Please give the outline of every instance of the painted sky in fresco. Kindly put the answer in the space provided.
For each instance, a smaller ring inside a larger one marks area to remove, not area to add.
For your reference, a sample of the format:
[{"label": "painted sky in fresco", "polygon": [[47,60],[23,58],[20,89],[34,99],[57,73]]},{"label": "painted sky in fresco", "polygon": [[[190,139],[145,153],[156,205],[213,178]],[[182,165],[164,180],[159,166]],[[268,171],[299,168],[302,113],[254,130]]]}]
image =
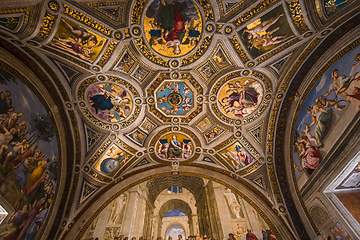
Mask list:
[{"label": "painted sky in fresco", "polygon": [[186,214],[182,211],[178,209],[173,209],[169,211],[163,216],[166,217],[171,217],[182,216],[186,216]]},{"label": "painted sky in fresco", "polygon": [[[340,75],[350,76],[360,71],[360,66],[351,66],[357,62],[354,59],[356,54],[360,53],[360,46],[351,51],[345,55],[338,61],[329,68],[321,77],[314,86],[313,88],[304,102],[299,114],[299,116],[304,116],[298,118],[296,124],[295,129],[299,134],[306,129],[304,123],[312,123],[311,115],[306,112],[307,106],[313,106],[315,102],[314,101],[321,95],[325,94],[329,89],[332,83],[331,73],[334,69],[338,69]],[[294,163],[298,166],[300,166],[298,155],[298,153],[294,151],[296,149],[293,142],[293,156]],[[325,98],[331,99],[335,99],[335,92],[333,91]],[[333,108],[334,112],[341,117],[341,111],[336,110]],[[344,99],[339,93],[338,100],[342,100]],[[310,132],[314,136],[314,126]],[[299,173],[296,171],[296,177],[299,177]],[[342,105],[346,102],[341,102]],[[351,104],[350,102],[346,104]],[[323,158],[326,156],[322,156]]]},{"label": "painted sky in fresco", "polygon": [[[22,112],[24,116],[19,119],[26,121],[27,130],[31,127],[30,123],[32,114],[49,115],[43,105],[35,94],[24,84],[19,80],[13,77],[13,76],[1,69],[0,68],[0,73],[6,80],[10,77],[16,81],[11,81],[6,84],[0,84],[1,91],[5,91],[9,90],[12,94],[10,97],[12,101],[12,105],[14,108],[14,112]],[[52,158],[58,151],[57,141],[55,136],[53,136],[50,143],[39,140],[35,143],[39,147],[37,148],[42,150],[45,154],[45,158]],[[28,137],[29,135],[25,136]]]},{"label": "painted sky in fresco", "polygon": [[185,233],[183,229],[179,226],[178,225],[174,225],[172,226],[167,230],[166,235],[166,239],[168,239],[170,235],[171,237],[172,235],[172,239],[174,240],[178,239],[178,235],[182,235],[182,239],[186,239]]}]

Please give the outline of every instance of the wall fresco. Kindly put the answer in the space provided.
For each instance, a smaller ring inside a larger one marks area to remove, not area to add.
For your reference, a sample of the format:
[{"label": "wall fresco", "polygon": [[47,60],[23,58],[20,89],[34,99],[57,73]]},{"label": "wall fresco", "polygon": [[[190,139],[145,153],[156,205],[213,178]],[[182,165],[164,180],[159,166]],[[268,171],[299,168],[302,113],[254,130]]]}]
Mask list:
[{"label": "wall fresco", "polygon": [[[58,152],[58,148],[55,131],[47,111],[36,95],[22,82],[17,78],[10,74],[0,69],[0,180],[0,194],[3,200],[8,202],[12,207],[14,212],[10,219],[0,225],[0,239],[34,239],[47,217],[50,205],[53,201],[58,177],[58,165],[59,159]],[[12,212],[8,208],[7,212]]]},{"label": "wall fresco", "polygon": [[294,164],[297,178],[302,177],[304,182],[318,167],[337,138],[338,138],[355,115],[360,106],[360,61],[359,46],[345,55],[331,66],[326,71],[310,90],[301,108],[296,122],[293,148]]}]

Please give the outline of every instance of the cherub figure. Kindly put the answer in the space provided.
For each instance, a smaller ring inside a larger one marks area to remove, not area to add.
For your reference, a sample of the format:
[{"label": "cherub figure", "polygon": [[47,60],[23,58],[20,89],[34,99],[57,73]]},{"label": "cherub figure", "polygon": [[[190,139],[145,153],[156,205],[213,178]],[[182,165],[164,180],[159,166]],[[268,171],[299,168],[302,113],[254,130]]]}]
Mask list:
[{"label": "cherub figure", "polygon": [[151,38],[150,39],[150,44],[153,45],[162,44],[164,43],[162,39],[162,31],[160,25],[157,24],[152,21],[150,21],[150,23],[153,29],[151,29],[149,33],[150,33]]},{"label": "cherub figure", "polygon": [[199,23],[198,22],[195,26],[195,22],[194,18],[192,18],[189,27],[186,23],[185,29],[187,26],[188,31],[187,33],[188,37],[187,38],[183,44],[185,44],[196,45],[198,41],[199,40],[197,40],[200,35],[200,32],[198,31],[199,27]]},{"label": "cherub figure", "polygon": [[344,105],[339,105],[340,102],[348,102],[345,100],[341,100],[337,101],[328,99],[326,98],[318,98],[314,100],[316,101],[315,102],[319,104],[323,107],[334,107],[335,110],[342,111],[344,107],[345,109],[346,104]]},{"label": "cherub figure", "polygon": [[246,42],[248,40],[251,45],[249,48],[251,49],[257,41],[261,40],[261,37],[259,33],[264,32],[268,29],[279,20],[280,17],[284,16],[284,14],[278,14],[278,16],[271,18],[270,19],[260,23],[253,28],[251,29],[245,29],[242,36]]}]

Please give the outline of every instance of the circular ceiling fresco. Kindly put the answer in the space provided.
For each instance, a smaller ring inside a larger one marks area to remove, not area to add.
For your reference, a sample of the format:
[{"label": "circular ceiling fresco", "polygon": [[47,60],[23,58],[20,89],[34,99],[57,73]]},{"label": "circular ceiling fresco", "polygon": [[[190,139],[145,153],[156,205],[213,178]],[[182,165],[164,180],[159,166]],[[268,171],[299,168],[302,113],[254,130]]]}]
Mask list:
[{"label": "circular ceiling fresco", "polygon": [[200,38],[202,29],[202,19],[199,10],[192,0],[153,0],[149,7],[147,8],[145,17],[144,18],[144,30],[146,38],[152,49],[156,52],[167,57],[177,57],[185,55],[195,48]]}]

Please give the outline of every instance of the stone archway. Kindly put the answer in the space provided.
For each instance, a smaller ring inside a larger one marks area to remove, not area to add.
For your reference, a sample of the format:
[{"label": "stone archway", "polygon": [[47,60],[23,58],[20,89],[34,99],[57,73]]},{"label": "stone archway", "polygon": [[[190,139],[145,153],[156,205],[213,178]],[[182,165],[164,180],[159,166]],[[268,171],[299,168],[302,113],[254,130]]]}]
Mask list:
[{"label": "stone archway", "polygon": [[[196,213],[192,213],[192,211],[188,203],[180,199],[173,199],[166,202],[160,207],[159,216],[160,220],[158,224],[158,229],[160,230],[161,236],[164,240],[166,233],[167,229],[172,226],[176,223],[184,229],[186,235],[194,235],[194,231],[193,216],[195,219],[197,215]],[[178,209],[182,211],[186,214],[186,218],[185,216],[181,217],[172,217],[171,221],[167,221],[164,218],[165,213],[173,209]]]}]

